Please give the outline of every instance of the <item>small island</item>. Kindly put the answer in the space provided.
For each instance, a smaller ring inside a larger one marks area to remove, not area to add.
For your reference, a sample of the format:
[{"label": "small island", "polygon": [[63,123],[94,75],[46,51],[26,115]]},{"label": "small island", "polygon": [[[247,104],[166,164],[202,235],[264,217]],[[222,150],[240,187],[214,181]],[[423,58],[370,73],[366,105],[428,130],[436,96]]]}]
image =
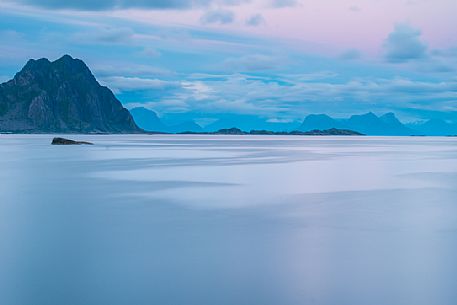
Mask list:
[{"label": "small island", "polygon": [[278,132],[267,130],[252,130],[249,132],[244,131],[238,128],[230,128],[228,129],[221,129],[217,131],[213,132],[195,132],[189,131],[178,133],[179,134],[204,135],[291,135],[314,136],[363,136],[363,134],[355,131],[344,129],[338,129],[334,128],[326,130],[322,130],[300,131],[296,131],[298,130],[287,132],[288,131]]}]

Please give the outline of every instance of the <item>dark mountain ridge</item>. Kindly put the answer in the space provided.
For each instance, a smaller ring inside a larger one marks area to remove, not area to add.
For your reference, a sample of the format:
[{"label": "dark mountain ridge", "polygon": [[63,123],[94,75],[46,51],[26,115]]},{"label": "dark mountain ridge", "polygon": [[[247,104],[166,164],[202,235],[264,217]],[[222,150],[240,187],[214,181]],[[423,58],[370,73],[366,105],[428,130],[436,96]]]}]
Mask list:
[{"label": "dark mountain ridge", "polygon": [[84,62],[78,59],[73,59],[70,55],[65,55],[59,59],[52,62],[47,59],[29,60],[20,72],[10,81],[0,84],[0,131],[26,133],[45,133],[49,132],[70,133],[138,133],[143,131],[135,123],[128,110],[124,108],[120,102],[108,88],[100,85]]}]

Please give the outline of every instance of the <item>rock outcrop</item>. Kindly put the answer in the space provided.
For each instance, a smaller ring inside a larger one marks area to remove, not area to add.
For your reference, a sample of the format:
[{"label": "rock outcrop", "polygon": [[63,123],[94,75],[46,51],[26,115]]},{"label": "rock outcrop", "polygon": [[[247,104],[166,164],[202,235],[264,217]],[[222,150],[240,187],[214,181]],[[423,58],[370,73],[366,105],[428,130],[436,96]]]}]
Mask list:
[{"label": "rock outcrop", "polygon": [[59,137],[54,137],[51,144],[54,145],[93,145],[93,143],[84,141],[77,141]]}]

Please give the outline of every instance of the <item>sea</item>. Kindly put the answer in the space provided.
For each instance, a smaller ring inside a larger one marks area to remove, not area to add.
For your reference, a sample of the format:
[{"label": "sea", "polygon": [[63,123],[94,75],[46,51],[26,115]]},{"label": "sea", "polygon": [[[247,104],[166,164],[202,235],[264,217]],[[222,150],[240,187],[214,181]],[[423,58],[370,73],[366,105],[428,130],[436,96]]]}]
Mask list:
[{"label": "sea", "polygon": [[89,141],[95,145],[51,146],[53,135],[4,135],[0,136],[0,305],[453,305],[457,304],[457,137],[351,137],[168,135],[65,135],[71,139]]}]

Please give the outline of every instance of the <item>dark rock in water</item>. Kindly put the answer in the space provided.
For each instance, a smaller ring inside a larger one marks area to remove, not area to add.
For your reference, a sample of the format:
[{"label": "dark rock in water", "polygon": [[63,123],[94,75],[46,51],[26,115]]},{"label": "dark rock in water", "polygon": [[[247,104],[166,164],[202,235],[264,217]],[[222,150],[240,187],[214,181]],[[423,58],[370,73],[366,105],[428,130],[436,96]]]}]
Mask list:
[{"label": "dark rock in water", "polygon": [[15,75],[13,79],[0,85],[0,131],[6,131],[18,133],[138,133],[143,132],[135,123],[128,110],[124,108],[120,102],[108,88],[100,85],[83,61],[66,55],[61,58],[52,62],[47,59],[29,60],[23,69]]},{"label": "dark rock in water", "polygon": [[82,141],[76,141],[59,137],[55,137],[52,141],[51,145],[84,145],[82,144],[89,145],[93,145],[93,143]]}]

